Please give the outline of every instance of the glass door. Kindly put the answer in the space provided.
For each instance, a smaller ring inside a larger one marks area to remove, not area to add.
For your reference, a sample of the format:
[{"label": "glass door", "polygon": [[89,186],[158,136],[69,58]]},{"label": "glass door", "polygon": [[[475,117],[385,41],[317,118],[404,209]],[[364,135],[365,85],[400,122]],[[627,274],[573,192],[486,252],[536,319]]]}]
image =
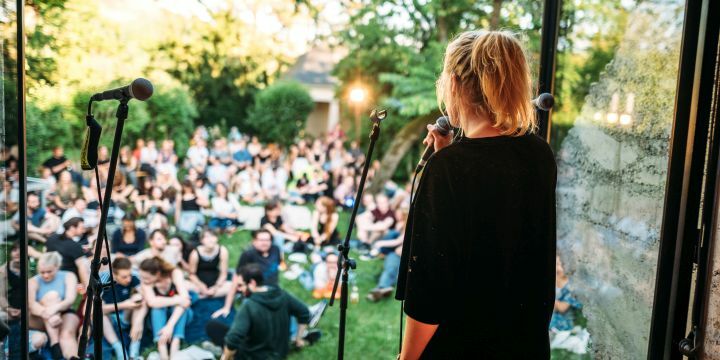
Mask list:
[{"label": "glass door", "polygon": [[685,1],[584,0],[563,2],[560,16],[555,86],[556,103],[551,129],[551,144],[555,151],[558,168],[557,204],[558,278],[567,280],[557,282],[558,295],[566,306],[556,306],[556,314],[571,321],[557,323],[553,347],[562,347],[567,341],[562,337],[573,337],[593,345],[586,350],[595,358],[639,359],[647,357],[668,170],[668,165],[683,27]]}]

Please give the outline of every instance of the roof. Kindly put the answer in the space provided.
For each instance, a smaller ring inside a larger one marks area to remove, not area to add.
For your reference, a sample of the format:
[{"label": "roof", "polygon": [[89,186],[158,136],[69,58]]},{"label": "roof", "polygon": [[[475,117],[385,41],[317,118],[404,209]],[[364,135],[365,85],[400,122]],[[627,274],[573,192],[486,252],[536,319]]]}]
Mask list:
[{"label": "roof", "polygon": [[336,49],[332,49],[325,47],[315,47],[298,58],[296,62],[283,77],[287,79],[292,79],[307,85],[335,85],[338,81],[331,74],[334,67],[344,55],[344,51]]}]

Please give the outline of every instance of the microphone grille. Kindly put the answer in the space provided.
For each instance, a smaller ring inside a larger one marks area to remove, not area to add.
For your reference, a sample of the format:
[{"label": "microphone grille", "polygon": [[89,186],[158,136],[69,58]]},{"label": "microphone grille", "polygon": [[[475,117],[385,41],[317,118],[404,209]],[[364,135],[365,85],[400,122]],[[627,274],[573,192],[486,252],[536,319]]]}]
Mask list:
[{"label": "microphone grille", "polygon": [[548,93],[541,93],[537,98],[536,106],[540,109],[544,111],[549,111],[554,105],[554,96]]},{"label": "microphone grille", "polygon": [[149,80],[142,78],[137,78],[131,83],[130,88],[130,95],[137,100],[144,101],[151,97],[153,93],[153,86]]},{"label": "microphone grille", "polygon": [[451,131],[452,127],[450,124],[449,119],[447,116],[442,116],[437,119],[435,124],[436,128],[436,130],[441,134],[439,135],[446,136]]}]

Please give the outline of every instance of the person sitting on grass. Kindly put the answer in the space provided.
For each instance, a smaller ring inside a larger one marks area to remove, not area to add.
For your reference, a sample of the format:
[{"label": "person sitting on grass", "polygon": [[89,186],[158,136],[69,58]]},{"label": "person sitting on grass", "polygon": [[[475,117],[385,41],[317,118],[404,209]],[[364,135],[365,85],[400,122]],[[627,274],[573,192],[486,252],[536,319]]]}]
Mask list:
[{"label": "person sitting on grass", "polygon": [[31,314],[29,327],[34,329],[45,330],[50,340],[52,359],[61,359],[76,356],[78,351],[77,332],[80,322],[72,307],[77,297],[77,278],[73,272],[60,270],[62,258],[58,252],[51,251],[42,255],[37,263],[38,274],[28,281],[28,306]]},{"label": "person sitting on grass", "polygon": [[311,317],[310,311],[301,301],[278,287],[264,284],[263,269],[257,264],[250,264],[240,269],[238,276],[238,287],[245,299],[240,307],[231,327],[217,320],[212,320],[207,323],[206,330],[212,342],[219,346],[224,346],[222,359],[285,359],[290,349],[289,342],[291,338],[290,327],[291,317],[295,317],[298,323],[298,327],[293,340],[295,346],[301,348],[305,346],[306,340],[312,343],[319,338],[319,332],[310,332],[306,335],[306,329]]},{"label": "person sitting on grass", "polygon": [[238,277],[239,269],[250,264],[258,264],[263,272],[263,276],[267,285],[277,286],[279,270],[285,266],[282,253],[278,247],[272,244],[272,235],[266,230],[260,230],[252,231],[252,241],[250,246],[241,254],[236,271],[232,279],[232,284],[226,296],[224,307],[212,314],[212,318],[225,317],[229,314],[236,296],[240,279]]},{"label": "person sitting on grass", "polygon": [[156,229],[150,235],[150,239],[149,243],[150,247],[143,250],[131,257],[131,260],[136,267],[145,260],[154,257],[159,257],[174,266],[175,266],[179,263],[181,258],[180,250],[172,246],[168,246],[167,233],[161,229]]},{"label": "person sitting on grass", "polygon": [[[335,279],[337,275],[338,267],[338,254],[334,252],[326,254],[324,261],[318,264],[313,271],[313,275],[314,289],[312,294],[315,299],[331,298]],[[340,295],[339,288],[335,295],[336,299],[339,299]]]},{"label": "person sitting on grass", "polygon": [[215,194],[211,199],[211,207],[213,214],[209,222],[209,228],[216,232],[221,232],[232,233],[239,224],[240,206],[236,198],[229,196],[227,186],[223,183],[217,183],[215,187]]},{"label": "person sitting on grass", "polygon": [[194,285],[201,299],[202,298],[223,297],[227,295],[231,288],[232,283],[227,280],[228,268],[228,258],[229,254],[227,248],[219,244],[217,236],[212,231],[204,230],[199,245],[190,253],[189,262],[189,279]]},{"label": "person sitting on grass", "polygon": [[179,351],[181,342],[185,337],[185,326],[192,319],[191,301],[182,271],[159,257],[153,257],[144,261],[140,264],[141,294],[150,310],[154,340],[158,345],[158,352],[162,360],[169,360]]},{"label": "person sitting on grass", "polygon": [[122,227],[117,229],[112,235],[111,240],[111,252],[117,256],[125,256],[130,257],[135,255],[145,248],[146,238],[146,234],[144,230],[136,227],[134,218],[127,216],[122,219]]},{"label": "person sitting on grass", "polygon": [[[103,333],[108,343],[112,346],[116,358],[123,359],[122,345],[115,330],[117,326],[117,321],[115,315],[115,304],[113,300],[117,298],[117,302],[122,330],[130,327],[130,347],[128,353],[129,359],[137,359],[140,355],[140,340],[142,336],[145,323],[145,315],[147,315],[147,308],[140,292],[140,279],[132,273],[132,264],[127,257],[119,257],[112,261],[113,278],[116,282],[114,291],[109,290],[103,291],[103,320]],[[107,277],[109,281],[109,277],[107,273],[99,275],[102,278]]]},{"label": "person sitting on grass", "polygon": [[284,222],[281,215],[282,213],[281,202],[273,200],[268,202],[265,206],[265,215],[261,220],[261,225],[262,229],[269,231],[272,236],[274,244],[285,249],[285,243],[288,242],[293,243],[292,252],[301,252],[305,250],[304,242],[309,239],[310,235],[309,234],[296,231],[286,224]]},{"label": "person sitting on grass", "polygon": [[394,211],[390,208],[389,199],[384,194],[378,194],[375,198],[375,208],[370,211],[368,215],[362,218],[358,217],[358,222],[357,235],[363,247],[370,248],[375,241],[383,238],[388,232],[392,230],[396,223]]},{"label": "person sitting on grass", "polygon": [[[27,235],[30,240],[34,240],[42,243],[46,242],[48,237],[52,235],[57,229],[61,227],[60,217],[46,210],[41,204],[40,198],[37,193],[30,192],[27,196]],[[12,226],[17,232],[19,229],[19,212],[16,212],[12,219]]]},{"label": "person sitting on grass", "polygon": [[312,222],[311,231],[313,244],[318,248],[322,246],[331,245],[336,245],[340,243],[340,237],[337,228],[339,217],[338,213],[335,210],[335,201],[331,198],[322,195],[315,203],[315,209],[312,214]]}]

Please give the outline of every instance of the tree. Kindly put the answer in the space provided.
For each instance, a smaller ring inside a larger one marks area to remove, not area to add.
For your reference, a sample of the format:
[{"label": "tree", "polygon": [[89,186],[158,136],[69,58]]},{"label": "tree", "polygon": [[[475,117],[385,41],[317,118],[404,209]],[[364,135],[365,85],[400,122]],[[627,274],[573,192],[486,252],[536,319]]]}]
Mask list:
[{"label": "tree", "polygon": [[308,116],[314,107],[314,103],[307,90],[298,83],[294,82],[279,82],[265,89],[256,96],[255,103],[248,118],[248,123],[262,141],[275,142],[288,146],[296,141],[300,130],[304,128]]},{"label": "tree", "polygon": [[[397,175],[402,179],[409,174],[396,174],[398,166],[421,135],[425,124],[431,123],[439,113],[435,99],[435,81],[440,71],[442,53],[450,37],[464,30],[488,28],[492,25],[519,30],[540,29],[541,4],[533,1],[509,2],[496,1],[446,0],[424,2],[414,1],[366,0],[359,3],[349,1],[344,5],[351,15],[348,28],[339,35],[349,47],[349,54],[336,66],[335,73],[342,82],[340,92],[344,93],[345,87],[360,79],[374,90],[375,102],[381,102],[395,110],[389,118],[402,122],[391,142],[378,144],[381,152],[385,151],[381,164],[381,168],[371,185],[370,191],[378,191],[387,180]],[[534,31],[526,36],[531,44],[539,41],[539,36]],[[529,50],[534,51],[540,46],[532,45]],[[410,21],[397,22],[399,17]]]},{"label": "tree", "polygon": [[[198,123],[208,125],[227,123],[238,126],[242,130],[250,130],[244,121],[256,92],[272,83],[294,60],[293,50],[299,45],[293,42],[290,32],[296,29],[296,23],[311,19],[315,14],[315,8],[307,1],[266,2],[259,0],[240,1],[226,0],[217,8],[207,8],[209,20],[195,18],[171,24],[152,59],[153,68],[166,72],[189,88],[198,105]],[[279,31],[271,33],[262,30],[258,23],[271,16],[282,26]]]}]

